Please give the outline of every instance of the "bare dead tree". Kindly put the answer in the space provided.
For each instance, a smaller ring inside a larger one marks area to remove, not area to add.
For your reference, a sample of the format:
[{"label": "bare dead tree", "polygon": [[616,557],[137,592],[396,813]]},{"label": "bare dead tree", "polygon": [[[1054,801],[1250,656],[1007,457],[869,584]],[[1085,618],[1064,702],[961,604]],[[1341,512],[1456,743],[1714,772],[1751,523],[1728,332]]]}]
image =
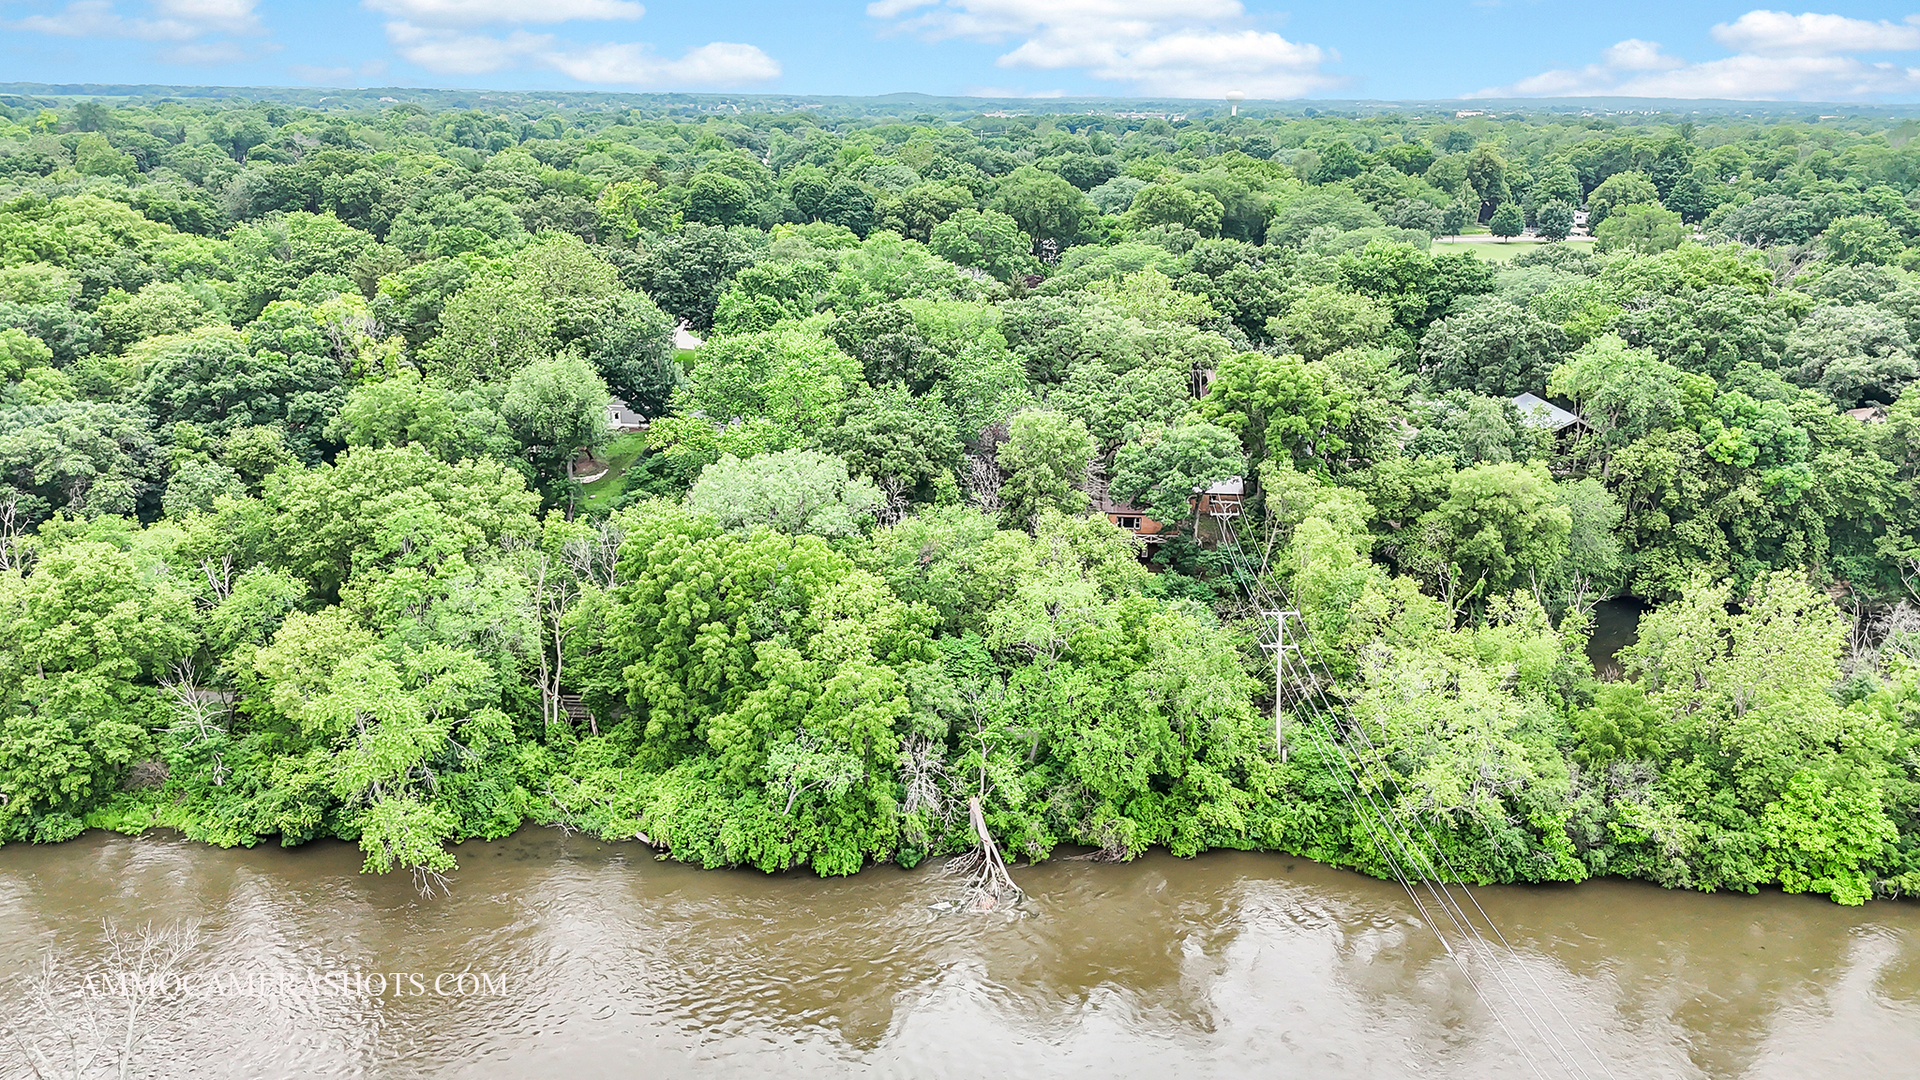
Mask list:
[{"label": "bare dead tree", "polygon": [[9,488],[0,495],[0,571],[24,571],[29,567],[31,551],[27,543],[27,529],[19,510],[20,492]]},{"label": "bare dead tree", "polygon": [[999,847],[988,829],[979,794],[968,798],[968,818],[975,835],[975,846],[968,852],[949,861],[946,870],[962,877],[965,882],[965,899],[962,905],[965,910],[986,911],[1023,900],[1025,895],[1011,877]]},{"label": "bare dead tree", "polygon": [[1002,478],[994,457],[989,453],[967,453],[961,468],[961,485],[967,494],[970,502],[978,509],[986,513],[997,514],[1001,508],[1000,493]]},{"label": "bare dead tree", "polygon": [[[169,731],[177,737],[184,737],[184,747],[191,749],[211,742],[227,733],[233,702],[233,692],[228,689],[209,689],[201,685],[196,667],[190,658],[182,658],[173,662],[168,672],[158,680],[158,686],[166,697],[175,719]],[[212,754],[212,784],[222,786],[229,771],[218,752]]]},{"label": "bare dead tree", "polygon": [[909,506],[909,500],[907,496],[908,484],[902,477],[888,476],[878,480],[876,484],[882,495],[882,502],[875,508],[876,522],[881,528],[890,528],[905,517]]},{"label": "bare dead tree", "polygon": [[536,682],[541,694],[543,726],[550,729],[560,724],[566,717],[562,696],[562,679],[565,657],[565,645],[574,628],[567,616],[579,596],[579,583],[563,559],[557,559],[537,543],[530,543],[521,549],[521,564],[528,586],[526,601],[535,629],[538,668]]},{"label": "bare dead tree", "polygon": [[128,933],[109,920],[103,923],[106,949],[102,969],[83,974],[71,971],[49,952],[37,972],[26,977],[21,1009],[0,1034],[8,1051],[35,1080],[90,1080],[102,1077],[128,1078],[148,1072],[137,1067],[141,1043],[154,1029],[184,1014],[186,1003],[183,981],[186,965],[199,944],[197,929],[189,923],[158,927],[148,924]]},{"label": "bare dead tree", "polygon": [[964,883],[959,908],[963,910],[988,911],[1024,900],[1025,896],[1011,877],[998,844],[992,835],[984,816],[983,801],[992,788],[987,766],[990,739],[985,705],[990,698],[998,698],[1001,687],[995,683],[984,687],[962,688],[962,694],[969,700],[972,730],[969,734],[978,742],[978,767],[972,790],[967,796],[967,814],[974,841],[969,851],[950,860],[945,868],[948,872],[961,877]]},{"label": "bare dead tree", "polygon": [[210,594],[215,605],[229,597],[236,577],[234,560],[231,554],[225,554],[216,559],[210,556],[200,559],[199,567],[208,585]]},{"label": "bare dead tree", "polygon": [[[955,804],[944,789],[953,782],[944,760],[941,743],[927,736],[915,734],[903,738],[899,760],[904,783],[902,811],[911,829],[918,830],[919,815],[923,813],[938,818],[943,827],[951,827]],[[922,831],[918,831],[908,840],[924,846],[932,839]]]},{"label": "bare dead tree", "polygon": [[562,548],[562,558],[577,579],[610,591],[617,583],[617,564],[621,545],[624,538],[624,530],[619,522],[610,518],[600,523],[591,536],[568,541]]}]

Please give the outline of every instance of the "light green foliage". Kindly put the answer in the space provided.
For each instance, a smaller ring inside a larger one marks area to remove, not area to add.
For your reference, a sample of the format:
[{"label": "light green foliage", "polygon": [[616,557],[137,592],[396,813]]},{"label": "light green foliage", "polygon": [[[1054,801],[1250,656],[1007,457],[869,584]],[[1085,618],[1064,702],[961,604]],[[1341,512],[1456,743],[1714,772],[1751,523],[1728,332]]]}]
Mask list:
[{"label": "light green foliage", "polygon": [[1884,265],[1895,261],[1903,246],[1898,235],[1884,218],[1860,214],[1838,218],[1822,233],[1822,244],[1833,259],[1844,264]]},{"label": "light green foliage", "polygon": [[676,410],[684,414],[697,413],[713,423],[725,424],[736,419],[765,417],[784,446],[793,446],[833,423],[845,399],[860,379],[860,366],[811,324],[786,324],[767,331],[735,335],[716,341],[702,351],[686,388],[676,400]]},{"label": "light green foliage", "polygon": [[1636,204],[1619,205],[1594,230],[1601,252],[1634,251],[1644,254],[1655,254],[1675,248],[1686,238],[1686,231],[1679,214],[1653,204]]},{"label": "light green foliage", "polygon": [[218,297],[208,288],[192,290],[174,283],[160,282],[149,285],[133,296],[116,290],[103,299],[100,312],[103,336],[110,343],[123,347],[141,339],[158,335],[182,333],[213,322],[219,309]]},{"label": "light green foliage", "polygon": [[581,450],[594,451],[604,444],[609,434],[606,421],[608,396],[605,384],[586,362],[572,355],[534,361],[513,375],[500,402],[500,414],[543,480],[550,484],[566,476],[569,461]]},{"label": "light green foliage", "polygon": [[999,490],[1004,520],[1012,527],[1022,527],[1035,520],[1045,510],[1076,514],[1088,505],[1083,485],[1095,445],[1083,422],[1055,411],[1030,410],[1015,414],[1009,422],[1007,440],[997,450],[999,468],[1006,476]]},{"label": "light green foliage", "polygon": [[448,465],[415,446],[354,449],[331,465],[304,472],[278,473],[269,480],[268,501],[275,511],[277,562],[324,594],[336,591],[351,575],[369,571],[432,567],[470,558],[504,538],[528,529],[538,497],[526,491],[519,474],[494,462],[478,461]]},{"label": "light green foliage", "polygon": [[620,180],[609,185],[599,196],[596,208],[600,226],[609,233],[631,243],[643,232],[664,230],[671,222],[672,216],[656,185],[649,180]]},{"label": "light green foliage", "polygon": [[1572,520],[1569,510],[1557,499],[1551,482],[1540,469],[1509,463],[1480,465],[1460,472],[1450,479],[1445,500],[1421,519],[1421,534],[1432,550],[1423,571],[1436,579],[1439,595],[1454,608],[1480,598],[1506,594],[1516,587],[1536,587],[1553,572],[1565,554]]},{"label": "light green foliage", "polygon": [[977,212],[968,207],[959,209],[931,229],[929,247],[936,254],[957,266],[979,269],[1005,284],[1036,270],[1038,265],[1031,255],[1032,241],[1009,215],[992,210]]},{"label": "light green foliage", "polygon": [[1162,225],[1178,225],[1195,231],[1204,236],[1218,236],[1225,209],[1220,200],[1211,194],[1191,190],[1175,184],[1161,183],[1148,186],[1135,193],[1122,219],[1132,229],[1142,229]]},{"label": "light green foliage", "polygon": [[1195,514],[1195,495],[1218,482],[1246,475],[1247,462],[1236,434],[1216,425],[1204,422],[1149,429],[1139,438],[1122,446],[1116,457],[1109,491],[1119,500],[1138,507],[1164,523],[1175,524]]},{"label": "light green foliage", "polygon": [[729,454],[704,469],[688,495],[692,511],[714,518],[723,528],[738,530],[762,525],[787,534],[838,537],[854,534],[860,523],[881,502],[880,492],[870,481],[850,479],[845,462],[815,451],[791,450],[741,460]]},{"label": "light green foliage", "polygon": [[503,278],[492,278],[471,285],[449,299],[439,317],[440,333],[422,357],[429,373],[453,386],[506,380],[529,363],[552,355],[559,345],[553,334],[556,314],[552,302],[529,283]]},{"label": "light green foliage", "polygon": [[448,463],[490,454],[499,458],[512,455],[515,441],[495,409],[491,408],[477,391],[455,391],[427,383],[413,370],[405,367],[388,378],[369,381],[354,387],[328,428],[328,435],[352,447],[392,447],[416,445]]},{"label": "light green foliage", "polygon": [[[1642,619],[1639,643],[1621,654],[1646,688],[1648,704],[1663,723],[1655,743],[1662,776],[1652,799],[1671,798],[1671,826],[1632,812],[1618,826],[1673,883],[1700,888],[1752,888],[1776,879],[1790,891],[1819,891],[1841,902],[1860,903],[1870,896],[1870,881],[1857,867],[1895,833],[1882,808],[1882,767],[1877,761],[1895,737],[1886,722],[1857,707],[1842,708],[1825,691],[1835,680],[1846,629],[1830,602],[1796,574],[1783,572],[1764,578],[1736,615],[1729,612],[1726,587],[1700,587]],[[1713,839],[1731,832],[1734,844]]]},{"label": "light green foliage", "polygon": [[1493,214],[1488,223],[1488,230],[1492,235],[1506,239],[1520,235],[1525,226],[1525,219],[1520,207],[1512,203],[1503,203]]},{"label": "light green foliage", "polygon": [[1338,431],[1352,416],[1353,396],[1327,364],[1306,364],[1297,356],[1276,357],[1254,353],[1240,353],[1221,362],[1208,393],[1197,407],[1202,417],[1239,436],[1253,464],[1284,455],[1297,464],[1315,463],[1322,470],[1345,449]]},{"label": "light green foliage", "polygon": [[1614,174],[1592,190],[1587,197],[1586,203],[1589,213],[1589,228],[1595,230],[1619,207],[1658,205],[1658,192],[1653,183],[1644,173],[1628,171]]},{"label": "light green foliage", "polygon": [[1275,340],[1308,360],[1321,360],[1344,349],[1368,346],[1379,341],[1390,325],[1390,316],[1378,303],[1363,295],[1357,295],[1332,286],[1320,285],[1308,289],[1292,303],[1286,315],[1269,320],[1266,327]]},{"label": "light green foliage", "polygon": [[158,574],[151,555],[125,552],[106,542],[77,540],[45,553],[29,576],[14,570],[0,577],[0,629],[5,641],[0,681],[6,712],[0,723],[0,783],[7,797],[0,807],[0,840],[63,840],[78,832],[78,818],[117,787],[127,768],[151,752],[149,717],[157,702],[150,682],[193,648],[192,600],[178,584]]},{"label": "light green foliage", "polygon": [[1905,324],[1889,312],[1867,305],[1850,306],[1828,305],[1816,309],[1788,335],[1786,359],[1797,367],[1798,381],[1826,393],[1840,408],[1851,408],[1867,398],[1886,403],[1900,397],[1909,383],[1920,374]]},{"label": "light green foliage", "polygon": [[1466,389],[1492,396],[1506,397],[1541,388],[1567,350],[1565,335],[1559,329],[1506,300],[1486,299],[1466,311],[1438,321],[1421,342],[1421,366],[1440,389]]}]

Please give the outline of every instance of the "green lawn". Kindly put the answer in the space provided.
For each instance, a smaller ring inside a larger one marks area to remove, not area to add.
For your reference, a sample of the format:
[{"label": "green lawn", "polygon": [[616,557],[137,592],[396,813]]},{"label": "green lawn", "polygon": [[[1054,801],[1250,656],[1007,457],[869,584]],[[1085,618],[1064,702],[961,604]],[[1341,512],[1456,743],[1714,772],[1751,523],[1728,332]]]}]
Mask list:
[{"label": "green lawn", "polygon": [[[1526,240],[1516,240],[1508,242],[1474,243],[1457,244],[1435,243],[1432,250],[1436,253],[1468,251],[1490,262],[1501,263],[1510,261],[1523,252],[1548,245],[1548,241]],[[1570,240],[1559,242],[1571,247],[1590,252],[1594,244],[1593,240]]]},{"label": "green lawn", "polygon": [[602,451],[602,459],[610,465],[607,473],[601,478],[583,486],[583,496],[578,505],[579,510],[610,508],[625,490],[625,472],[645,451],[646,435],[642,432],[633,432],[616,436]]}]

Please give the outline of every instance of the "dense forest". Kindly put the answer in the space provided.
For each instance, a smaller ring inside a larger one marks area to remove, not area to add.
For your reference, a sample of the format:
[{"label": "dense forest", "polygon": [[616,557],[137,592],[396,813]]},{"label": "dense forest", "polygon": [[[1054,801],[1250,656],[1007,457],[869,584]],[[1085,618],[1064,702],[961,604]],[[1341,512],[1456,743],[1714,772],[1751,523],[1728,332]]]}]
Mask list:
[{"label": "dense forest", "polygon": [[[409,870],[430,887],[455,867],[454,843],[544,823],[648,843],[696,864],[840,874],[970,849],[969,798],[1010,859],[1039,860],[1066,844],[1124,860],[1152,847],[1272,849],[1384,875],[1373,815],[1393,814],[1469,881],[1536,882],[1621,874],[1680,888],[1811,891],[1848,903],[1920,889],[1920,393],[1920,127],[1887,119],[1637,116],[925,116],[600,107],[474,110],[158,100],[7,100],[0,131],[0,842],[62,842],[87,829],[173,828],[215,845],[356,840],[371,871]],[[1620,596],[1647,604],[1636,642],[1595,668],[1587,653],[1596,604]],[[1275,700],[1273,608],[1293,608],[1291,675]],[[1240,477],[1237,515],[1194,496]],[[1527,232],[1525,247],[1434,238]],[[1514,404],[1532,392],[1579,420]]]}]

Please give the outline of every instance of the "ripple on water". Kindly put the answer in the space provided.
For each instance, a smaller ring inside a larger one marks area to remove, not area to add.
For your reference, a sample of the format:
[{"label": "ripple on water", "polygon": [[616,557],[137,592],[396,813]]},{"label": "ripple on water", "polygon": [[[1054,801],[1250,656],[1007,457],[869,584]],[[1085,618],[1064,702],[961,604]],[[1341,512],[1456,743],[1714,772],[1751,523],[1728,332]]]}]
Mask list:
[{"label": "ripple on water", "polygon": [[[51,951],[82,969],[102,963],[101,919],[199,922],[198,972],[501,972],[508,988],[497,996],[299,994],[237,999],[164,1015],[143,1038],[142,1076],[534,1077],[791,1075],[1216,1077],[1422,1075],[1528,1077],[1532,1069],[1399,887],[1282,856],[1219,852],[1184,862],[1158,854],[1126,865],[1058,861],[1015,871],[1031,899],[1017,912],[942,915],[933,910],[955,887],[937,868],[876,868],[850,879],[701,870],[652,860],[646,851],[532,829],[493,844],[463,844],[452,896],[423,901],[404,879],[362,877],[350,845],[224,852],[163,835],[135,839],[95,835],[55,848],[0,848],[0,969],[18,975]],[[1679,895],[1631,883],[1593,882],[1574,888],[1494,888],[1475,893],[1513,946],[1468,964],[1532,1056],[1551,1065],[1548,1051],[1500,991],[1527,1002],[1571,1050],[1583,1036],[1606,1053],[1616,1075],[1793,1077],[1847,1072],[1895,1076],[1920,1057],[1920,907],[1884,903],[1853,910],[1802,897]],[[0,1009],[20,1011],[19,985],[9,982]]]}]

